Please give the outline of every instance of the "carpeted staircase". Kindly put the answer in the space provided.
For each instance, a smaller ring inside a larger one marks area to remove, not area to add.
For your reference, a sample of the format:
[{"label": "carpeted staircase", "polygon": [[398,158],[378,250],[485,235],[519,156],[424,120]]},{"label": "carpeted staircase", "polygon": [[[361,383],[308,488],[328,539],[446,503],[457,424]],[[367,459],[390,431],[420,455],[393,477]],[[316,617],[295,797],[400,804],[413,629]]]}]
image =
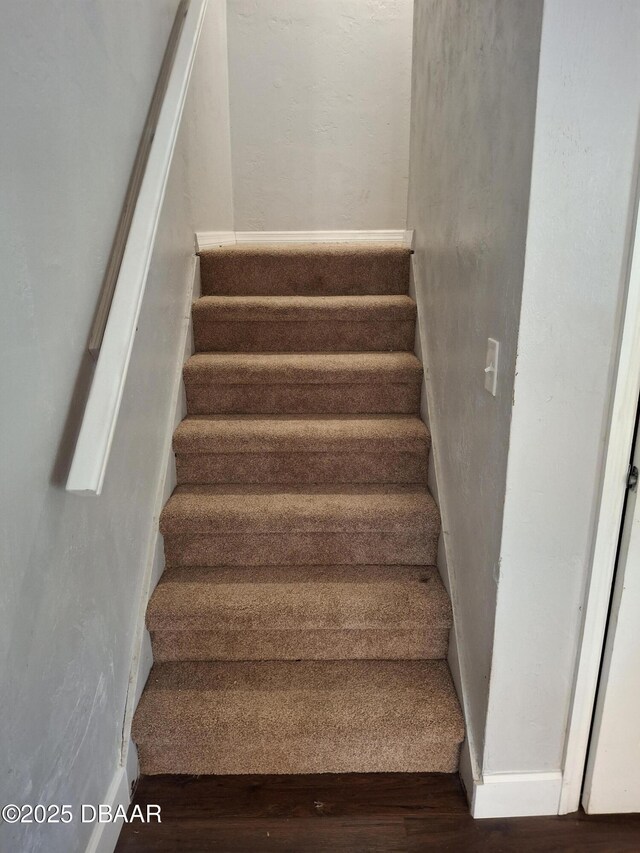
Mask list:
[{"label": "carpeted staircase", "polygon": [[413,354],[416,308],[408,295],[409,251],[397,245],[233,246],[201,254],[202,297],[192,306],[196,352],[183,369],[189,413],[173,437],[179,484],[160,517],[167,568],[150,601],[147,618],[156,661],[134,719],[134,733],[144,774],[258,774],[344,772],[455,772],[464,725],[445,659],[452,611],[435,565],[440,524],[438,510],[426,487],[430,435],[418,415],[422,367]]}]

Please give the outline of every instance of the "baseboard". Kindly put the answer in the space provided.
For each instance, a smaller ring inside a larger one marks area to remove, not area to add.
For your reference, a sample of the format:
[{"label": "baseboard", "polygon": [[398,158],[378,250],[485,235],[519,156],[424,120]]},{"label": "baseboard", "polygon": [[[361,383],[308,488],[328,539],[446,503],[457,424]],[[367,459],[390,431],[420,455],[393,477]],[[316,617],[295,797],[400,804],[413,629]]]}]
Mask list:
[{"label": "baseboard", "polygon": [[[130,806],[132,786],[137,776],[137,756],[135,762],[128,761],[126,766],[118,766],[106,793],[100,804],[109,805],[113,813],[120,805],[126,810]],[[123,823],[123,819],[118,819],[112,822],[95,822],[86,849],[86,853],[111,853],[115,850]],[[130,778],[130,771],[135,773],[134,778]],[[135,756],[135,747],[131,752]],[[97,807],[99,804],[91,804]]]},{"label": "baseboard", "polygon": [[139,777],[139,764],[137,748],[132,739],[130,739],[125,767],[126,771],[130,798],[131,799]]},{"label": "baseboard", "polygon": [[461,747],[459,762],[459,776],[465,791],[470,808],[472,803],[477,771],[474,771],[475,763],[468,738],[465,738]]},{"label": "baseboard", "polygon": [[256,243],[260,244],[279,243],[318,243],[367,242],[400,243],[411,248],[412,233],[402,229],[394,230],[368,230],[300,231],[196,232],[196,238],[197,251],[233,244]]},{"label": "baseboard", "polygon": [[[153,514],[153,526],[141,589],[131,659],[130,671],[121,747],[121,764],[131,766],[130,755],[133,745],[130,738],[133,716],[153,664],[152,648],[145,622],[148,601],[164,569],[164,550],[158,524],[161,511],[176,483],[175,462],[172,450],[172,436],[178,422],[184,417],[185,403],[182,379],[182,364],[193,351],[192,323],[190,307],[193,300],[200,293],[199,260],[195,257],[189,285],[185,289],[185,299],[182,311],[183,325],[180,350],[182,357],[174,375],[163,447],[164,468],[159,478]],[[134,754],[136,765],[138,757]]]},{"label": "baseboard", "polygon": [[515,774],[493,774],[483,776],[481,780],[473,782],[473,791],[471,801],[471,813],[474,818],[495,818],[553,815],[558,814],[559,802],[562,784],[562,772],[551,772]]},{"label": "baseboard", "polygon": [[216,232],[197,232],[195,236],[195,241],[196,251],[228,245],[236,245],[236,232],[232,231],[218,231]]},{"label": "baseboard", "polygon": [[138,658],[138,662],[134,694],[133,709],[137,707],[153,665],[153,655],[150,635],[146,627],[143,631]]},{"label": "baseboard", "polygon": [[[441,513],[443,530],[448,530],[446,503],[442,499],[438,459],[439,439],[437,428],[430,416],[430,410],[433,406],[430,372],[424,317],[425,310],[416,287],[417,256],[413,254],[410,266],[410,296],[415,300],[417,307],[415,354],[423,366],[423,377],[421,390],[420,415],[432,433],[432,444],[428,469],[428,487]],[[449,649],[447,659],[453,682],[466,722],[469,718],[466,702],[466,679],[461,660],[460,647],[462,636],[462,626],[459,618],[456,597],[456,576],[449,555],[449,540],[443,531],[438,544],[437,567],[452,604],[453,614],[453,627],[450,633]],[[480,757],[474,734],[467,722],[466,735],[460,752],[459,773],[471,807],[477,781],[480,777]],[[409,229],[406,233],[406,245],[413,250],[414,244],[414,231]]]},{"label": "baseboard", "polygon": [[386,242],[395,243],[404,241],[405,229],[400,230],[346,230],[324,231],[292,231],[236,232],[236,243],[305,243],[312,242],[316,243],[333,242]]}]

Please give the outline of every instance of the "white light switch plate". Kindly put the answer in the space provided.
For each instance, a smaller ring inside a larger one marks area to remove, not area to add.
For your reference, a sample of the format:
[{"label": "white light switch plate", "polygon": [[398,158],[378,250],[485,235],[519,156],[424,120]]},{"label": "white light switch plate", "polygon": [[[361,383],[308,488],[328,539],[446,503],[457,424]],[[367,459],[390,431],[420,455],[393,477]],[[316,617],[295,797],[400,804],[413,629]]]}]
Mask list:
[{"label": "white light switch plate", "polygon": [[497,391],[497,381],[499,358],[499,342],[492,338],[488,338],[487,345],[486,360],[484,374],[485,372],[485,389],[495,396]]}]

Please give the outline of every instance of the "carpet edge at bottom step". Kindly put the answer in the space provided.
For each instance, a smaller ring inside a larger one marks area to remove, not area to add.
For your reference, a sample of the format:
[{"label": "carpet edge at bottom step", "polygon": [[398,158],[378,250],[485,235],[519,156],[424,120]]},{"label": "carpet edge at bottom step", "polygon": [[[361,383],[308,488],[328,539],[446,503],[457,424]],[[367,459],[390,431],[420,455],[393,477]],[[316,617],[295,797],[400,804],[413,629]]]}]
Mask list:
[{"label": "carpet edge at bottom step", "polygon": [[147,746],[138,747],[141,771],[145,775],[175,774],[189,775],[291,775],[353,773],[453,773],[458,771],[460,744],[448,742],[431,742],[429,751],[422,751],[413,746],[408,751],[405,744],[395,745],[386,740],[384,746],[396,754],[394,758],[382,759],[376,747],[377,756],[352,755],[339,759],[341,745],[332,744],[324,755],[319,751],[316,743],[307,745],[314,753],[313,758],[297,756],[291,746],[288,755],[281,760],[257,760],[254,755],[229,757],[217,755],[209,759],[201,755],[195,760],[173,742],[165,744],[158,743],[152,749]]},{"label": "carpet edge at bottom step", "polygon": [[133,735],[138,745],[143,773],[311,773],[334,772],[454,772],[464,731],[462,715],[445,661],[362,661],[230,663],[182,662],[156,665],[135,716]]}]

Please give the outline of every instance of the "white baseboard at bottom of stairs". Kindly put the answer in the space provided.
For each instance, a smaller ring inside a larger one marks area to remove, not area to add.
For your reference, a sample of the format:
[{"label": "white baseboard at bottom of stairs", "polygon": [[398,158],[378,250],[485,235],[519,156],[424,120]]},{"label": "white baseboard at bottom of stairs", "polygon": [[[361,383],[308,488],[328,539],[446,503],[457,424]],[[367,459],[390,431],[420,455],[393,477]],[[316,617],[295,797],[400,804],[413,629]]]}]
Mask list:
[{"label": "white baseboard at bottom of stairs", "polygon": [[483,776],[481,780],[474,781],[471,799],[471,813],[474,818],[494,818],[554,815],[558,814],[559,801],[562,784],[562,772],[557,772],[492,774]]},{"label": "white baseboard at bottom of stairs", "polygon": [[[120,806],[126,811],[130,805],[132,787],[139,774],[137,752],[134,743],[130,742],[125,765],[117,768],[102,803],[110,808],[113,815]],[[122,819],[100,823],[96,817],[93,829],[85,853],[111,853],[115,850],[123,823]],[[93,806],[97,809],[100,804],[94,802]]]},{"label": "white baseboard at bottom of stairs", "polygon": [[266,244],[275,243],[305,243],[368,242],[399,243],[411,247],[412,233],[400,228],[393,230],[346,230],[324,231],[267,231],[235,232],[231,231],[201,232],[196,232],[196,241],[197,251],[229,245],[252,243]]}]

